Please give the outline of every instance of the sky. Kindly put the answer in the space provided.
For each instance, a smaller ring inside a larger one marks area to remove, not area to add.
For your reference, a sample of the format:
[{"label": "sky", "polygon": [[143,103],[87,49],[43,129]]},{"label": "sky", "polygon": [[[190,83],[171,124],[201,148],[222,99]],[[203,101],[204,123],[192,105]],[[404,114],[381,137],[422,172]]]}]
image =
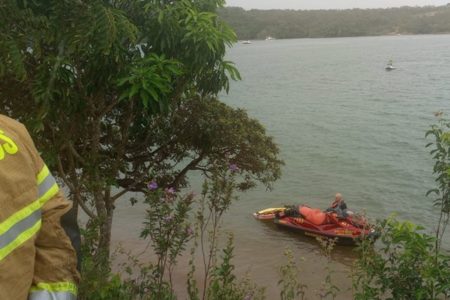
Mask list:
[{"label": "sky", "polygon": [[360,8],[382,8],[393,7],[408,6],[445,5],[450,2],[450,0],[373,0],[227,0],[227,6],[238,6],[247,9],[305,9],[337,9]]}]

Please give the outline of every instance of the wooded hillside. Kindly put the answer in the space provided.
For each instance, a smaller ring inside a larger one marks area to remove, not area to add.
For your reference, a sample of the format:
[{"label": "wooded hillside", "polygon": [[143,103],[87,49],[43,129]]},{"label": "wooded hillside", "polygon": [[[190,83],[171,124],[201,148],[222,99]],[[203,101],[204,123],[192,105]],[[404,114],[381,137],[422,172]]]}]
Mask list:
[{"label": "wooded hillside", "polygon": [[219,10],[219,15],[236,31],[238,38],[243,40],[252,39],[263,39],[269,36],[280,39],[285,38],[343,37],[350,36],[363,36],[409,34],[425,34],[450,33],[450,4],[446,6],[407,7],[384,9],[359,9],[337,10],[247,10],[237,7],[227,7]]}]

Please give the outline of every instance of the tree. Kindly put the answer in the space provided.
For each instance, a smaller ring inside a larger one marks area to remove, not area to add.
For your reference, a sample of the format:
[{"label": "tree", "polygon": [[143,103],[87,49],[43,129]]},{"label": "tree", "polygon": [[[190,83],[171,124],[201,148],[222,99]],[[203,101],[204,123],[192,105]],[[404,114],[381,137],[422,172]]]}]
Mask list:
[{"label": "tree", "polygon": [[[114,202],[127,191],[134,189],[134,185],[145,180],[148,174],[135,172],[132,184],[119,180],[136,168],[141,158],[133,158],[127,151],[146,148],[148,141],[139,139],[141,131],[153,131],[150,125],[155,114],[167,114],[172,103],[196,95],[214,95],[223,89],[228,89],[228,77],[236,79],[240,76],[230,62],[224,61],[225,49],[235,41],[235,34],[209,10],[221,5],[223,1],[81,1],[77,0],[57,1],[7,1],[0,3],[0,102],[4,112],[22,121],[34,130],[34,137],[47,162],[68,187],[76,205],[80,205],[90,218],[99,219],[100,233],[99,249],[108,252],[114,207]],[[116,186],[119,190],[115,195],[111,186]]]},{"label": "tree", "polygon": [[[141,131],[138,138],[152,141],[149,148],[134,154],[135,157],[139,157],[152,150],[153,159],[147,160],[151,162],[153,170],[165,175],[159,176],[165,185],[178,187],[187,185],[186,177],[187,171],[194,170],[199,171],[208,176],[217,168],[226,169],[231,165],[236,166],[241,176],[237,185],[240,190],[247,190],[255,185],[258,180],[270,188],[272,183],[280,177],[280,166],[282,162],[278,157],[279,150],[272,138],[267,135],[263,126],[256,120],[249,118],[246,112],[241,109],[234,109],[216,99],[197,96],[180,102],[167,118],[163,117],[156,118],[154,127],[158,131],[150,132]],[[138,189],[142,190],[146,188],[141,185]]]},{"label": "tree", "polygon": [[431,130],[427,131],[426,136],[431,136],[434,138],[434,142],[430,142],[426,147],[434,146],[430,152],[435,163],[433,168],[433,172],[436,176],[435,180],[437,187],[428,191],[427,195],[433,194],[437,196],[434,200],[434,206],[439,207],[439,217],[435,237],[435,252],[436,260],[440,250],[443,237],[450,218],[450,130],[449,132],[450,122],[442,117],[442,113],[436,113],[436,115],[439,119],[439,123],[431,126]]},{"label": "tree", "polygon": [[[140,1],[119,0],[113,1],[48,0],[44,1],[8,0],[0,3],[0,104],[4,112],[22,121],[32,128],[34,137],[48,164],[67,187],[76,207],[80,206],[99,228],[99,241],[94,250],[108,258],[115,203],[129,191],[142,191],[151,174],[159,182],[181,187],[187,184],[185,177],[188,170],[201,169],[206,175],[212,164],[238,163],[243,179],[242,189],[252,186],[255,178],[268,185],[279,177],[278,149],[257,122],[249,119],[244,112],[228,108],[213,98],[222,90],[229,88],[229,79],[239,79],[239,74],[232,64],[224,60],[225,51],[236,39],[234,32],[216,17],[213,11],[224,3],[220,0]],[[251,148],[252,142],[262,149]],[[177,169],[185,161],[185,167]]]},{"label": "tree", "polygon": [[353,275],[354,299],[362,300],[369,299],[447,299],[450,291],[450,256],[443,252],[435,256],[435,238],[425,233],[424,228],[407,221],[401,222],[392,217],[377,223],[381,234],[379,247],[375,247],[366,241],[362,242],[357,249],[361,256],[354,264]]}]

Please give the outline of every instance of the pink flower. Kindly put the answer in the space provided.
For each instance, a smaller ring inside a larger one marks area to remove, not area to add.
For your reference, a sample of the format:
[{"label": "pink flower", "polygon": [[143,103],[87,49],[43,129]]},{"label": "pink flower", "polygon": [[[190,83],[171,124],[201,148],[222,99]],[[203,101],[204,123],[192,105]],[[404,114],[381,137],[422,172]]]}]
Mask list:
[{"label": "pink flower", "polygon": [[154,181],[153,181],[149,183],[148,184],[147,186],[149,190],[153,191],[157,189],[158,188],[158,184]]},{"label": "pink flower", "polygon": [[186,233],[189,237],[190,236],[193,234],[193,231],[191,227],[187,226],[186,229]]},{"label": "pink flower", "polygon": [[239,168],[237,164],[230,164],[229,166],[229,170],[232,172],[236,172],[239,171]]},{"label": "pink flower", "polygon": [[172,187],[168,188],[166,188],[165,191],[166,194],[173,195],[176,193],[176,190]]}]

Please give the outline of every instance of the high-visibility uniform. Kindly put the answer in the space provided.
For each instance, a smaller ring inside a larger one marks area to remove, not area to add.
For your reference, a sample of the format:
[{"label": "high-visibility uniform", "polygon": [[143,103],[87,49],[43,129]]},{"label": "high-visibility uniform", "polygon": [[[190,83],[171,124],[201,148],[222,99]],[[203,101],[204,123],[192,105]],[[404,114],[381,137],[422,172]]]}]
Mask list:
[{"label": "high-visibility uniform", "polygon": [[80,278],[76,268],[77,262],[76,255],[70,240],[61,225],[60,219],[71,207],[71,203],[65,199],[59,190],[57,183],[40,157],[27,131],[23,125],[7,117],[0,115],[0,299],[11,300],[42,300],[76,299],[77,288],[76,284]]}]

